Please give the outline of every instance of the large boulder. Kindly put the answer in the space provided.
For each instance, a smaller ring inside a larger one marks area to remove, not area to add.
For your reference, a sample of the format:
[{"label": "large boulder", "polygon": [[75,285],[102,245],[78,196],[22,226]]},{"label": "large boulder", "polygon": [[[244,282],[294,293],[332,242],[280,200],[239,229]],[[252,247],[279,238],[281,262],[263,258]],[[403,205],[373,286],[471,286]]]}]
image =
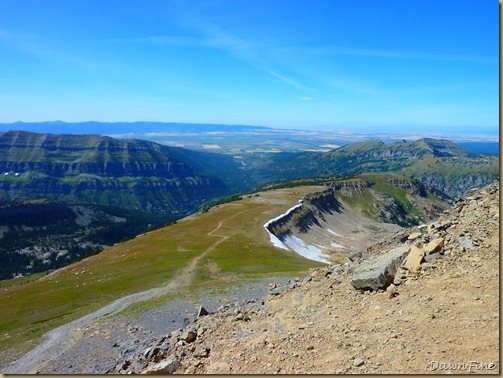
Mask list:
[{"label": "large boulder", "polygon": [[355,267],[351,283],[355,289],[372,290],[384,289],[392,283],[397,270],[410,250],[411,246],[401,246],[390,251],[373,259],[366,261],[362,264]]}]

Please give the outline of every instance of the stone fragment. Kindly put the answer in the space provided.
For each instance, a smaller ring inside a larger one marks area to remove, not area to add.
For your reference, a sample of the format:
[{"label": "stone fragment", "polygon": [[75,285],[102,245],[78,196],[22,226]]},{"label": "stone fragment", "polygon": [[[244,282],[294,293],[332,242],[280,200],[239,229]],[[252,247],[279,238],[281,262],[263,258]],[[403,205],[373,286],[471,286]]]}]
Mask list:
[{"label": "stone fragment", "polygon": [[210,349],[205,347],[198,347],[195,352],[194,355],[194,357],[199,358],[204,358],[208,357],[210,353]]},{"label": "stone fragment", "polygon": [[395,285],[394,284],[390,284],[387,289],[386,291],[388,295],[389,298],[392,298],[398,295],[398,291]]},{"label": "stone fragment", "polygon": [[355,289],[372,290],[385,289],[393,280],[397,270],[404,258],[410,250],[410,246],[401,246],[355,267],[351,283]]},{"label": "stone fragment", "polygon": [[353,364],[354,366],[359,367],[363,365],[364,364],[364,360],[360,358],[356,358],[355,360],[354,358]]},{"label": "stone fragment", "polygon": [[424,250],[413,245],[407,257],[403,266],[408,270],[411,271],[415,271],[419,269],[420,265],[423,260],[424,254]]},{"label": "stone fragment", "polygon": [[331,270],[330,270],[327,268],[318,268],[320,269],[316,269],[311,275],[311,277],[314,279],[312,280],[318,281],[329,276],[331,274]]},{"label": "stone fragment", "polygon": [[430,230],[438,230],[436,231],[444,230],[448,228],[452,225],[452,221],[439,221],[432,223],[430,226]]},{"label": "stone fragment", "polygon": [[444,238],[438,238],[431,241],[423,248],[425,252],[427,255],[432,253],[437,252],[441,250],[444,244]]},{"label": "stone fragment", "polygon": [[434,259],[441,257],[441,254],[439,253],[431,253],[433,254],[425,255],[424,257],[424,261],[427,262],[428,262]]},{"label": "stone fragment", "polygon": [[412,241],[417,239],[421,237],[422,235],[422,233],[420,232],[415,232],[413,233],[408,236],[408,240],[411,240]]},{"label": "stone fragment", "polygon": [[197,336],[197,332],[194,330],[186,330],[181,334],[180,339],[188,343],[190,343],[196,340]]},{"label": "stone fragment", "polygon": [[175,359],[173,360],[169,360],[161,362],[149,369],[144,373],[148,374],[172,374],[181,366],[180,361],[179,361]]},{"label": "stone fragment", "polygon": [[197,316],[200,317],[204,316],[209,315],[209,313],[204,307],[200,306],[198,312]]}]

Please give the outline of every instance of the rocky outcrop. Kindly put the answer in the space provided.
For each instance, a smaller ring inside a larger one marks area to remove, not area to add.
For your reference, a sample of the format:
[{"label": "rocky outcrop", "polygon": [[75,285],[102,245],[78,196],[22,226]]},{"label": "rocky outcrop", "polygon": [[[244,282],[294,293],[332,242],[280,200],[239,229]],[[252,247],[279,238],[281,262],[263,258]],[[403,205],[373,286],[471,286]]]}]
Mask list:
[{"label": "rocky outcrop", "polygon": [[425,185],[398,175],[362,174],[355,178],[323,183],[329,188],[305,196],[298,205],[288,210],[285,214],[269,221],[264,226],[270,234],[272,243],[276,246],[296,252],[307,258],[323,262],[334,262],[341,257],[369,246],[399,228],[418,224],[422,221],[431,219],[447,207],[446,196],[440,194],[435,200],[434,190]]},{"label": "rocky outcrop", "polygon": [[[416,279],[424,270],[431,269],[431,261],[457,250],[463,251],[480,245],[482,240],[486,238],[489,227],[488,222],[494,224],[499,218],[497,197],[499,188],[497,183],[493,183],[484,189],[472,191],[474,195],[468,196],[466,200],[458,201],[451,210],[447,211],[445,215],[451,215],[450,219],[442,218],[428,224],[419,226],[420,232],[407,230],[399,233],[399,237],[391,241],[396,245],[402,243],[402,248],[408,251],[402,255],[403,264],[399,267],[394,264],[397,248],[386,252],[380,251],[376,257],[353,268],[353,274],[352,285],[357,289],[368,289],[373,290],[384,289],[391,284],[400,285],[411,279]],[[471,227],[459,227],[459,225],[468,223]],[[473,238],[473,234],[480,235]]]}]

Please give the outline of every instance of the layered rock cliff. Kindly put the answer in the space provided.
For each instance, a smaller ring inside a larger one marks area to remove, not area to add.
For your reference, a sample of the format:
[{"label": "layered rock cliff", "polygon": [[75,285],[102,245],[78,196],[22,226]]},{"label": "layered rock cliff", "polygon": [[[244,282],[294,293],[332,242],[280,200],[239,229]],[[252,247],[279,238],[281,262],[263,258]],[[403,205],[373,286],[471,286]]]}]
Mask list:
[{"label": "layered rock cliff", "polygon": [[[232,191],[223,181],[210,171],[209,167],[219,163],[223,166],[232,168],[232,159],[222,155],[200,153],[164,146],[151,142],[135,140],[121,140],[95,135],[73,135],[39,134],[20,131],[11,131],[0,134],[0,201],[25,200],[37,198],[50,198],[75,202],[85,202],[117,206],[134,209],[183,215],[193,210],[209,199],[229,195]],[[212,159],[216,160],[216,164],[206,162]]]},{"label": "layered rock cliff", "polygon": [[379,175],[365,174],[353,179],[325,183],[329,188],[319,193],[307,195],[300,201],[301,203],[288,211],[282,216],[268,222],[265,227],[279,246],[296,252],[308,258],[323,262],[336,261],[379,240],[387,233],[431,219],[436,216],[448,206],[447,197],[441,193],[419,182],[396,175]]}]

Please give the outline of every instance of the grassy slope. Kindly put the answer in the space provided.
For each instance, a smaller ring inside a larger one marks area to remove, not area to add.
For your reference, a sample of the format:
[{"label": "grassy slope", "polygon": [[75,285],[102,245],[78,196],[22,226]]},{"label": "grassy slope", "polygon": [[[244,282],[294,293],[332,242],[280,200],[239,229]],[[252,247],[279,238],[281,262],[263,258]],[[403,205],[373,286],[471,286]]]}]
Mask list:
[{"label": "grassy slope", "polygon": [[266,221],[283,213],[305,194],[320,189],[311,187],[299,187],[263,193],[215,208],[206,213],[193,216],[178,223],[140,236],[134,239],[107,249],[100,254],[61,269],[38,280],[17,285],[12,280],[0,282],[0,301],[2,308],[0,315],[0,351],[15,347],[24,350],[34,345],[35,340],[47,331],[93,311],[122,296],[167,284],[195,259],[200,257],[192,270],[190,284],[192,288],[214,281],[230,280],[233,284],[247,277],[283,272],[295,273],[321,264],[303,258],[293,253],[272,247],[268,235],[262,226]]}]

